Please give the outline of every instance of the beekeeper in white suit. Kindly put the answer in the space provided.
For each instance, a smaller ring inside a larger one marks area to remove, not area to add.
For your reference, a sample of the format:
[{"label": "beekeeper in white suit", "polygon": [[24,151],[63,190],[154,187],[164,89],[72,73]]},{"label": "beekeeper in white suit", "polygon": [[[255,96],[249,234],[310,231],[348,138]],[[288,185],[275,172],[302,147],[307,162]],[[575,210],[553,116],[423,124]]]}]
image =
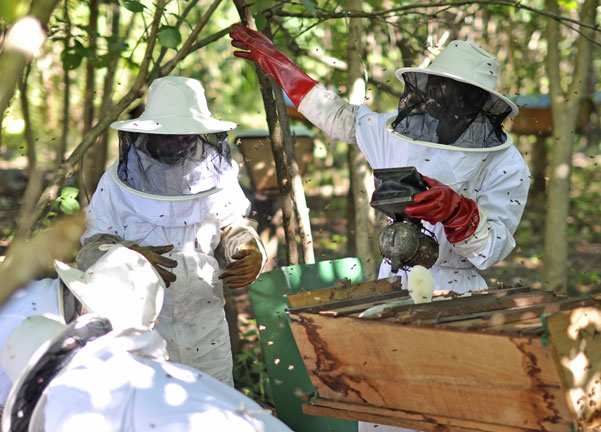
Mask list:
[{"label": "beekeeper in white suit", "polygon": [[58,261],[55,268],[70,291],[89,313],[79,316],[69,324],[65,322],[56,280],[35,281],[0,307],[0,317],[3,323],[12,322],[10,331],[0,327],[0,373],[0,378],[5,380],[9,377],[13,384],[7,399],[2,419],[2,432],[29,431],[67,432],[84,430],[113,431],[188,431],[197,430],[290,432],[289,428],[242,393],[198,370],[166,361],[166,342],[153,327],[160,310],[165,285],[158,273],[143,256],[122,245],[108,247],[105,255],[84,273]]},{"label": "beekeeper in white suit", "polygon": [[[233,46],[245,51],[235,51],[235,55],[255,62],[279,83],[304,116],[333,138],[358,145],[373,169],[413,166],[423,175],[429,189],[414,196],[414,203],[406,208],[407,215],[424,221],[424,227],[434,233],[439,243],[439,258],[430,270],[434,277],[437,290],[450,290],[461,293],[486,289],[486,282],[476,271],[486,269],[507,257],[516,245],[513,235],[520,221],[526,202],[530,182],[529,169],[510,136],[503,131],[502,121],[519,113],[516,104],[495,90],[499,66],[497,59],[473,42],[453,41],[426,68],[403,68],[396,71],[397,78],[404,83],[404,92],[399,102],[398,111],[385,114],[374,113],[365,105],[351,105],[308,76],[261,34],[236,23],[230,32]],[[380,279],[391,274],[390,265],[384,260],[379,275]]]},{"label": "beekeeper in white suit", "polygon": [[[236,123],[215,119],[209,111],[202,85],[196,80],[184,77],[168,76],[154,81],[149,87],[145,111],[139,118],[112,123],[111,127],[119,131],[120,157],[103,175],[87,209],[88,228],[82,236],[82,248],[76,259],[81,270],[87,268],[103,253],[97,248],[106,243],[121,243],[145,255],[156,268],[168,285],[157,328],[167,341],[170,360],[198,368],[233,386],[231,352],[228,329],[223,306],[223,283],[235,288],[244,287],[254,281],[264,265],[266,255],[256,232],[256,222],[247,218],[251,206],[238,183],[238,166],[231,158],[227,132],[235,128]],[[221,272],[217,254],[225,257],[225,269]]]},{"label": "beekeeper in white suit", "polygon": [[[439,243],[438,259],[429,270],[434,278],[436,290],[449,290],[461,293],[486,289],[488,284],[476,271],[486,269],[507,257],[516,245],[513,235],[520,221],[526,202],[530,183],[529,169],[510,136],[503,131],[502,121],[519,113],[516,104],[495,90],[499,66],[497,59],[475,43],[453,40],[426,68],[402,68],[396,71],[397,78],[404,83],[404,92],[399,101],[398,111],[385,114],[374,113],[365,105],[352,105],[311,78],[281,52],[262,34],[236,23],[230,32],[233,46],[244,51],[236,51],[233,55],[256,62],[264,71],[278,82],[301,113],[314,124],[333,138],[358,145],[373,169],[414,166],[427,183],[429,189],[414,195],[413,204],[406,207],[406,214],[424,222],[424,227],[434,233]],[[360,423],[360,431],[375,429],[384,432],[390,427]],[[390,264],[384,259],[378,277],[383,278],[391,274]],[[400,270],[405,287],[408,272]]]}]

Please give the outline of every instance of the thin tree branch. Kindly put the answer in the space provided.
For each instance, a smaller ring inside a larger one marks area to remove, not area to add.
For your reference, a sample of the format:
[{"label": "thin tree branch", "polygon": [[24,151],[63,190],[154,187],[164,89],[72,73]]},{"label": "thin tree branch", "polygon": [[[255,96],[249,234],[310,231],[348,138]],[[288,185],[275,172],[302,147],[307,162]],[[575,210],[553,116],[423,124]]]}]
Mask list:
[{"label": "thin tree branch", "polygon": [[182,47],[170,61],[164,66],[159,68],[160,72],[160,76],[164,76],[170,73],[181,60],[188,55],[193,44],[201,31],[206,25],[214,12],[221,2],[223,0],[214,0],[214,2],[210,5],[208,9],[201,18]]},{"label": "thin tree branch", "polygon": [[[561,22],[568,22],[597,31],[601,30],[598,25],[588,23],[562,15],[558,12],[550,12],[547,10],[535,8],[519,2],[504,0],[465,0],[467,1],[422,3],[415,3],[396,8],[370,12],[360,11],[350,11],[346,10],[335,12],[318,9],[318,13],[315,15],[304,12],[293,12],[287,11],[275,6],[265,10],[272,14],[284,17],[289,17],[313,19],[335,19],[355,17],[360,18],[369,18],[373,19],[379,17],[389,18],[393,16],[399,15],[403,12],[411,11],[416,9],[457,7],[477,4],[481,5],[506,6],[525,10]],[[291,2],[286,5],[300,4]]]},{"label": "thin tree branch", "polygon": [[[294,38],[287,29],[283,27],[281,20],[279,23],[281,31],[286,35],[286,39],[288,42],[288,50],[293,53],[295,57],[302,55],[310,57],[322,63],[338,70],[347,71],[348,67],[347,66],[346,61],[326,56],[320,55],[312,51],[307,50],[299,46]],[[390,86],[372,77],[368,77],[368,83],[374,85],[379,89],[388,93],[396,97],[400,98],[402,94],[400,91],[394,89]]]},{"label": "thin tree branch", "polygon": [[216,41],[225,36],[229,34],[230,28],[231,27],[227,27],[193,44],[190,48],[190,53],[198,50],[211,43]]},{"label": "thin tree branch", "polygon": [[[175,27],[179,28],[189,14],[198,4],[198,0],[191,2],[186,6],[183,12],[179,15],[176,22]],[[169,48],[163,46],[161,49],[156,61],[156,65],[160,64],[167,53]]]}]

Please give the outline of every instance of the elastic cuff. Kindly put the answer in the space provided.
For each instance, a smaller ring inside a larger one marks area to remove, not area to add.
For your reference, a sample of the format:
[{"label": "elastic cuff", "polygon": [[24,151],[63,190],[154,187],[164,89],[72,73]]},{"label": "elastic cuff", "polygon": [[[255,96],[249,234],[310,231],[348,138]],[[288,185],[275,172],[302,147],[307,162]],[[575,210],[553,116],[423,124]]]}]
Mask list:
[{"label": "elastic cuff", "polygon": [[486,214],[482,211],[478,209],[480,221],[476,230],[471,236],[464,240],[454,244],[455,252],[462,256],[467,257],[475,256],[484,249],[488,242],[491,230],[491,227],[487,220]]}]

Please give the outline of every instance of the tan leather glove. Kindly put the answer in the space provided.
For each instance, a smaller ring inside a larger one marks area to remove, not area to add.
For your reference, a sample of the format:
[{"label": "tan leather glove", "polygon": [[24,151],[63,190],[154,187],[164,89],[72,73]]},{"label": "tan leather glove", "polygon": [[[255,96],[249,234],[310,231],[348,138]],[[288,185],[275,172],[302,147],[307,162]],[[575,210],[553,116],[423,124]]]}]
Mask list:
[{"label": "tan leather glove", "polygon": [[128,244],[127,247],[143,255],[151,264],[159,274],[165,283],[166,287],[169,287],[171,283],[176,281],[176,275],[164,268],[175,268],[177,265],[177,261],[171,259],[163,256],[162,255],[172,250],[174,247],[173,245],[157,246],[140,246],[134,243],[135,244]]},{"label": "tan leather glove", "polygon": [[233,261],[227,264],[224,272],[219,277],[224,283],[231,288],[242,288],[254,282],[261,270],[263,263],[263,256],[256,242],[253,240],[241,245],[236,252],[231,257]]}]

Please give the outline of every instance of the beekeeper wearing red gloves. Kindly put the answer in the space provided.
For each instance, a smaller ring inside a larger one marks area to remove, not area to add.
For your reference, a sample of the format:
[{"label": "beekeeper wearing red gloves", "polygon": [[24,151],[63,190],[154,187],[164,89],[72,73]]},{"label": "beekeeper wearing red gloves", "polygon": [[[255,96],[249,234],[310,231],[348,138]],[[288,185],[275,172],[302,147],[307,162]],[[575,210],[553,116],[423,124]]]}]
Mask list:
[{"label": "beekeeper wearing red gloves", "polygon": [[[271,41],[262,34],[237,24],[231,28],[232,45],[239,49],[233,55],[255,62],[269,75],[276,80],[305,117],[333,138],[358,145],[373,169],[413,166],[423,175],[429,189],[414,196],[414,203],[406,208],[407,215],[423,220],[425,228],[434,233],[439,243],[439,258],[430,270],[434,277],[436,289],[457,291],[461,293],[486,289],[486,283],[476,270],[484,270],[507,257],[516,245],[513,235],[522,216],[530,184],[528,167],[509,135],[503,131],[502,121],[519,113],[516,105],[495,90],[499,66],[497,59],[473,42],[453,41],[426,68],[400,68],[395,74],[404,85],[404,92],[399,101],[398,111],[385,114],[374,113],[365,105],[354,105],[345,101],[303,72],[296,64],[275,48]],[[380,279],[391,274],[390,264],[384,260],[379,273]]]}]

